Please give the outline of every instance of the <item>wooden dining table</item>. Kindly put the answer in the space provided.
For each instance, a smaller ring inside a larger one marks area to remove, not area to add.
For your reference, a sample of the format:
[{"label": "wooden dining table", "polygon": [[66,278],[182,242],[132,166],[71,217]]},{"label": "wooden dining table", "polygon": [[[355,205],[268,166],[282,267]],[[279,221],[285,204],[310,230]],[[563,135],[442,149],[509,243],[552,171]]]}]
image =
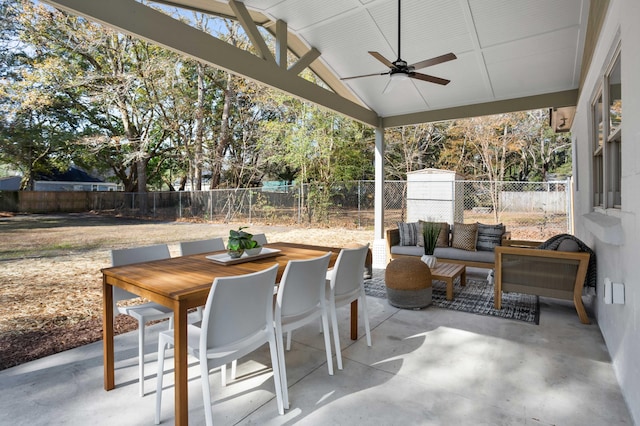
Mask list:
[{"label": "wooden dining table", "polygon": [[[270,243],[264,247],[280,250],[276,255],[260,258],[242,263],[224,264],[207,259],[208,255],[220,254],[225,252],[216,252],[177,257],[161,260],[107,268],[102,269],[103,277],[103,323],[104,387],[107,391],[115,388],[114,357],[114,334],[113,285],[149,300],[170,308],[174,311],[175,403],[175,425],[188,425],[187,326],[187,314],[189,309],[204,305],[213,282],[216,277],[234,276],[261,271],[278,263],[278,282],[290,260],[303,260],[321,256],[328,252],[333,252],[328,266],[333,267],[341,248],[288,243]],[[351,304],[351,339],[357,339],[357,300]]]}]

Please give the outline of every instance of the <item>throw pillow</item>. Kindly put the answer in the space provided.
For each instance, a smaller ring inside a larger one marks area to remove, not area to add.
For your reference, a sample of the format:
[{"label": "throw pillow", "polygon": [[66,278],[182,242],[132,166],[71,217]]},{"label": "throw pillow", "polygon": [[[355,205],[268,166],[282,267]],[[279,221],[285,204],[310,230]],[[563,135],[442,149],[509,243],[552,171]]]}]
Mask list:
[{"label": "throw pillow", "polygon": [[401,222],[397,223],[399,231],[400,243],[401,246],[416,246],[418,242],[418,237],[421,233],[421,227],[419,227],[417,222],[407,223]]},{"label": "throw pillow", "polygon": [[571,239],[568,238],[561,241],[556,250],[559,251],[575,252],[579,252],[580,248],[577,242]]},{"label": "throw pillow", "polygon": [[502,223],[494,225],[490,225],[478,223],[478,233],[476,247],[477,251],[494,251],[495,246],[500,246],[502,237],[505,231],[505,227]]},{"label": "throw pillow", "polygon": [[468,224],[459,223],[455,222],[453,227],[452,246],[453,248],[457,248],[469,251],[476,251],[476,244],[478,229],[478,223]]},{"label": "throw pillow", "polygon": [[441,222],[441,231],[440,231],[436,245],[436,247],[449,247],[449,238],[450,228],[448,223],[446,222]]}]

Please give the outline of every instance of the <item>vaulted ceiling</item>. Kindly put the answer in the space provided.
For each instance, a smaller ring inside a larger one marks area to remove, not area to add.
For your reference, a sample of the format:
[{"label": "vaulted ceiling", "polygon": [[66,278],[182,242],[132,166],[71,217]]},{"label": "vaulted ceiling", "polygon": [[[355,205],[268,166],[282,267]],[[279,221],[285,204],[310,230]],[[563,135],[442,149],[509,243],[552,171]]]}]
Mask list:
[{"label": "vaulted ceiling", "polygon": [[[278,52],[269,52],[250,58],[245,53],[233,52],[212,38],[208,39],[182,24],[173,24],[146,6],[133,0],[45,0],[49,4],[102,22],[115,28],[156,42],[216,66],[253,79],[332,109],[374,126],[383,127],[510,111],[575,105],[580,83],[590,4],[589,0],[401,0],[401,57],[410,64],[451,52],[458,58],[415,71],[451,80],[446,86],[414,79],[395,81],[388,92],[382,93],[390,80],[389,75],[378,75],[341,81],[345,77],[389,71],[387,67],[367,52],[376,51],[392,62],[398,57],[398,1],[392,0],[246,0],[242,3],[210,0],[177,0],[156,2],[220,16],[237,17],[250,33],[251,21],[273,33],[295,54],[303,58],[295,69],[283,67],[278,61]],[[310,87],[296,75],[307,64],[331,90]]]}]

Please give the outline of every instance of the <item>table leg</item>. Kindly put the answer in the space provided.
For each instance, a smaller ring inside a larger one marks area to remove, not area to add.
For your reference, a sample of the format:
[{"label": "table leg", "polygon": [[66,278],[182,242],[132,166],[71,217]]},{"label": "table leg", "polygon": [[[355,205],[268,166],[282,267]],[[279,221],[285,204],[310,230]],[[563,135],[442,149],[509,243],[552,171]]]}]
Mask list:
[{"label": "table leg", "polygon": [[450,301],[453,300],[453,278],[448,278],[446,281],[446,300]]},{"label": "table leg", "polygon": [[[176,301],[177,305],[174,308],[174,334],[175,390],[175,425],[188,425],[188,371],[187,348],[187,309]],[[203,380],[208,380],[208,378],[203,378]]]},{"label": "table leg", "polygon": [[113,290],[112,286],[106,283],[106,278],[103,277],[103,343],[104,375],[104,389],[108,391],[115,388],[114,365],[114,323],[113,300]]},{"label": "table leg", "polygon": [[358,317],[358,301],[356,298],[351,304],[351,339],[353,340],[357,340]]},{"label": "table leg", "polygon": [[466,284],[466,268],[464,268],[460,276],[460,282],[461,286],[465,286]]}]

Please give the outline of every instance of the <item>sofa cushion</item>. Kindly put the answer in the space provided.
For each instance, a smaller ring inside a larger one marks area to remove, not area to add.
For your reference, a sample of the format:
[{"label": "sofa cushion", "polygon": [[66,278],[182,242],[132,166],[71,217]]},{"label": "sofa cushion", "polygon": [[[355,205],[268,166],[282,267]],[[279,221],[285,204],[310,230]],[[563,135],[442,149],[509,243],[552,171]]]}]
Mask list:
[{"label": "sofa cushion", "polygon": [[[436,244],[436,247],[449,247],[449,236],[450,228],[448,222],[435,222],[440,224],[441,228]],[[418,241],[417,245],[423,247],[424,245],[424,237],[422,233],[423,225],[425,221],[419,220],[419,228],[420,236],[418,237]]]},{"label": "sofa cushion", "polygon": [[407,255],[420,256],[424,255],[424,248],[417,246],[408,246],[396,245],[391,247],[391,253],[399,255]]},{"label": "sofa cushion", "polygon": [[478,223],[468,224],[459,223],[455,222],[453,228],[452,242],[451,246],[454,248],[457,248],[470,251],[476,251],[476,245],[478,230]]},{"label": "sofa cushion", "polygon": [[453,247],[446,247],[444,248],[436,248],[434,255],[439,259],[453,259],[463,261],[477,262],[494,263],[495,260],[495,256],[494,252],[484,251],[470,251],[452,248]]},{"label": "sofa cushion", "polygon": [[505,227],[502,223],[494,225],[490,225],[478,223],[478,233],[477,238],[476,249],[480,251],[493,251],[495,247],[500,245],[502,237],[505,231]]},{"label": "sofa cushion", "polygon": [[401,246],[416,246],[418,242],[418,237],[421,233],[421,228],[417,222],[406,223],[402,222],[397,223],[399,231],[400,243]]}]

